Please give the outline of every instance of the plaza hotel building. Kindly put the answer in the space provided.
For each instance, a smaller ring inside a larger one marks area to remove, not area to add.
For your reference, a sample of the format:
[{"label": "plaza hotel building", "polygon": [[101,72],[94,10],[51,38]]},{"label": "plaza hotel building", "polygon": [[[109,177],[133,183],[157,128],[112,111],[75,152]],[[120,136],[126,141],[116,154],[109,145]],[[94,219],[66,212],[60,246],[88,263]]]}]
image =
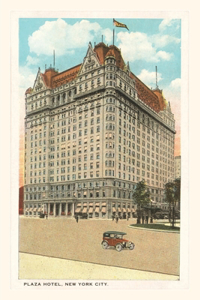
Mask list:
[{"label": "plaza hotel building", "polygon": [[150,193],[150,198],[160,206],[164,200],[164,185],[170,179],[174,178],[174,154],[175,120],[169,104],[164,98],[160,89],[151,90],[138,78],[131,71],[129,67],[124,61],[120,50],[114,45],[108,46],[101,42],[93,47],[89,42],[86,55],[82,63],[62,72],[58,72],[52,66],[42,73],[39,68],[33,87],[26,90],[25,97],[26,114],[25,119],[25,154],[24,187],[24,212],[26,216],[36,217],[42,212],[52,216],[73,217],[76,213],[91,218],[111,218],[113,214],[133,217],[136,209],[133,199],[133,190],[137,183],[144,179]]}]

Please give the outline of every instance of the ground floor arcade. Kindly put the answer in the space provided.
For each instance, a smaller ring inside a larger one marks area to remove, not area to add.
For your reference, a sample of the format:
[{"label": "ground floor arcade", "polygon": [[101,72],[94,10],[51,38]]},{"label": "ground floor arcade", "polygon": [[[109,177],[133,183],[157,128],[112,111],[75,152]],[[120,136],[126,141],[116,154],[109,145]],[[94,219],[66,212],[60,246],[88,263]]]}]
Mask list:
[{"label": "ground floor arcade", "polygon": [[134,217],[136,209],[131,201],[122,202],[124,201],[115,201],[109,200],[105,201],[105,199],[101,201],[68,201],[64,202],[64,201],[60,202],[56,201],[53,202],[49,200],[47,203],[46,201],[39,203],[27,202],[24,206],[24,215],[28,217],[38,217],[43,214],[49,217],[73,217],[78,215],[81,218],[102,218],[109,219],[117,216],[122,219]]}]

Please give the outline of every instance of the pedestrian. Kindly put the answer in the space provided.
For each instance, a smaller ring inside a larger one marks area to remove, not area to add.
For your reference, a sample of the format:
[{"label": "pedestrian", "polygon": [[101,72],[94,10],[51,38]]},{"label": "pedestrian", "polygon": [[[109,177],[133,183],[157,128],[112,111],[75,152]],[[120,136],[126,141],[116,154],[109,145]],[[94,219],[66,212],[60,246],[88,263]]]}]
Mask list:
[{"label": "pedestrian", "polygon": [[118,219],[119,219],[117,215],[116,217],[116,223],[118,223]]},{"label": "pedestrian", "polygon": [[127,214],[127,222],[129,220],[129,216]]},{"label": "pedestrian", "polygon": [[112,221],[114,221],[114,215],[112,215]]},{"label": "pedestrian", "polygon": [[148,225],[148,214],[146,217],[146,222]]},{"label": "pedestrian", "polygon": [[48,214],[46,214],[46,219],[48,219]]},{"label": "pedestrian", "polygon": [[78,214],[76,217],[76,221],[78,224]]},{"label": "pedestrian", "polygon": [[144,224],[144,220],[145,218],[143,214],[142,219],[142,224]]}]

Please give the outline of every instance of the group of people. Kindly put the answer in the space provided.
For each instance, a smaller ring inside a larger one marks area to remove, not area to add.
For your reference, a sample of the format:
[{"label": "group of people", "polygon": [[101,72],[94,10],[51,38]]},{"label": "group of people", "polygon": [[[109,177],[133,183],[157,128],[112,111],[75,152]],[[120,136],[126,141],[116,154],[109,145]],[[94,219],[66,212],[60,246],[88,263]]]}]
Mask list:
[{"label": "group of people", "polygon": [[[120,217],[117,215],[112,215],[112,221],[116,220],[116,222],[117,224]],[[127,222],[129,220],[129,216],[127,214],[126,220],[127,218]]]}]

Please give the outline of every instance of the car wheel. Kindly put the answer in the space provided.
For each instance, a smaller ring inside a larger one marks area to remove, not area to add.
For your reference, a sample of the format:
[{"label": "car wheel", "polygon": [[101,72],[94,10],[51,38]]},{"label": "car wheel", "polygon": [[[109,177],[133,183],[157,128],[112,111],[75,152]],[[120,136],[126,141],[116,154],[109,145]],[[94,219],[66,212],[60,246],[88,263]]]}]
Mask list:
[{"label": "car wheel", "polygon": [[121,244],[118,244],[116,245],[116,249],[119,253],[122,249],[122,245]]},{"label": "car wheel", "polygon": [[131,242],[129,249],[132,250],[134,249],[135,245],[132,243]]},{"label": "car wheel", "polygon": [[108,243],[105,241],[102,242],[102,247],[103,249],[107,249],[108,247]]}]

